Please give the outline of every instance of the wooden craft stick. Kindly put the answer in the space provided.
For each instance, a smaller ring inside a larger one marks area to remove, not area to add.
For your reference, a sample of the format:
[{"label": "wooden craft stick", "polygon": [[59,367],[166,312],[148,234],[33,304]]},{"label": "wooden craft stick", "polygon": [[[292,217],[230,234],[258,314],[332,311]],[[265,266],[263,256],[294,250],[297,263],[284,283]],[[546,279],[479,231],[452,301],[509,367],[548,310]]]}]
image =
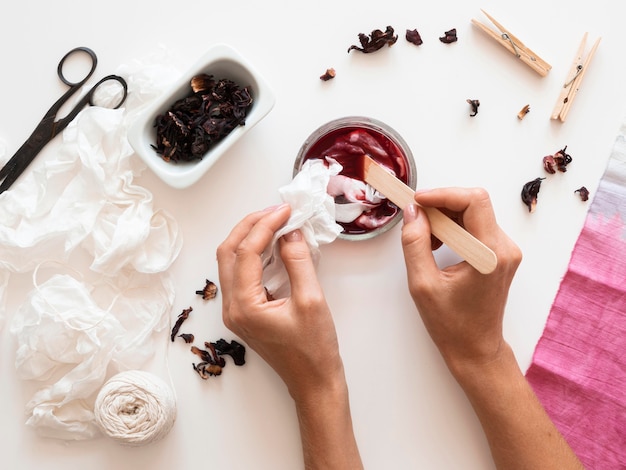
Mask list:
[{"label": "wooden craft stick", "polygon": [[[482,274],[492,273],[497,265],[497,258],[494,252],[464,229],[436,208],[423,207],[430,221],[432,233]],[[413,190],[368,156],[364,156],[364,177],[365,181],[380,192],[402,210],[409,204],[416,204]]]}]

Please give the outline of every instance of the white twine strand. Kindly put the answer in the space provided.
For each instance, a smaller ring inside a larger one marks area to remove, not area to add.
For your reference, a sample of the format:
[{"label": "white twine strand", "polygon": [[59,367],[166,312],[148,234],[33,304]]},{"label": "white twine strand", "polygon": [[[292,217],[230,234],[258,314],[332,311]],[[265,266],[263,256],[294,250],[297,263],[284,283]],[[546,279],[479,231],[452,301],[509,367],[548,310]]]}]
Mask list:
[{"label": "white twine strand", "polygon": [[162,438],[171,430],[176,418],[176,403],[175,396],[171,388],[162,379],[148,372],[137,370],[132,370],[119,373],[107,381],[100,391],[97,397],[94,410],[96,421],[103,433],[122,444],[130,446],[140,446],[154,442]]}]

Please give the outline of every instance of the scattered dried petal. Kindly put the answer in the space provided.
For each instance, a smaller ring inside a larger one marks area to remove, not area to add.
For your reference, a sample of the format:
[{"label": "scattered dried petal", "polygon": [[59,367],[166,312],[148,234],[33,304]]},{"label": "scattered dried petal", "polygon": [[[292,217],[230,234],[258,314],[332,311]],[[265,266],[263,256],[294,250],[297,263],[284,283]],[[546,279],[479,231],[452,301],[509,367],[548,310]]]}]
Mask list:
[{"label": "scattered dried petal", "polygon": [[526,204],[528,208],[531,213],[535,211],[536,206],[537,202],[537,196],[540,189],[541,182],[544,178],[539,177],[535,179],[526,183],[523,187],[521,194],[522,201]]},{"label": "scattered dried petal", "polygon": [[454,28],[450,30],[445,32],[443,37],[438,38],[442,43],[449,44],[457,41],[458,40],[456,28]]},{"label": "scattered dried petal", "polygon": [[566,153],[567,145],[564,148],[558,151],[554,154],[554,158],[556,163],[557,169],[562,172],[567,172],[566,166],[571,163],[573,159],[570,155]]},{"label": "scattered dried petal", "polygon": [[210,300],[216,297],[218,290],[216,284],[211,281],[207,279],[205,281],[206,283],[203,289],[195,291],[196,294],[202,296],[203,300]]},{"label": "scattered dried petal", "polygon": [[215,363],[215,361],[211,355],[210,352],[199,348],[195,346],[191,346],[191,352],[199,357],[204,362]]},{"label": "scattered dried petal", "polygon": [[478,114],[478,108],[480,105],[480,101],[476,99],[466,99],[467,103],[471,105],[472,111],[473,112],[469,115],[472,117]]},{"label": "scattered dried petal", "polygon": [[187,309],[184,309],[181,314],[180,313],[171,332],[171,341],[174,342],[175,338],[178,333],[180,328],[183,323],[189,316],[189,315],[192,311],[193,310],[191,306]]},{"label": "scattered dried petal", "polygon": [[193,343],[194,339],[194,335],[192,334],[191,334],[184,333],[177,336],[180,337],[187,343]]},{"label": "scattered dried petal", "polygon": [[336,74],[336,72],[334,68],[328,68],[324,74],[320,76],[320,79],[323,81],[327,81],[332,79],[335,78]]},{"label": "scattered dried petal", "polygon": [[361,46],[351,45],[348,49],[348,53],[353,50],[357,50],[366,53],[374,52],[380,49],[386,45],[391,46],[397,41],[398,36],[394,34],[394,28],[390,26],[387,26],[385,32],[378,29],[373,30],[369,36],[363,33],[359,33],[358,35]]},{"label": "scattered dried petal", "polygon": [[585,186],[582,186],[582,187],[574,191],[579,193],[580,197],[583,202],[588,200],[589,198],[589,194],[590,194],[588,190]]},{"label": "scattered dried petal", "polygon": [[564,148],[558,151],[553,155],[548,155],[543,158],[543,165],[546,172],[550,174],[555,174],[557,170],[562,172],[566,172],[567,170],[566,166],[572,162],[572,157],[566,153],[567,145]]},{"label": "scattered dried petal", "polygon": [[204,342],[206,348],[207,346],[207,351],[194,346],[191,347],[191,352],[201,358],[203,362],[214,364],[224,367],[225,365],[225,360],[217,354],[214,346],[208,342]]},{"label": "scattered dried petal", "polygon": [[406,31],[406,36],[405,36],[407,41],[417,46],[423,44],[423,41],[417,29],[409,30],[408,28]]},{"label": "scattered dried petal", "polygon": [[545,171],[550,174],[555,174],[556,172],[556,162],[554,158],[554,156],[550,155],[543,157],[543,166]]},{"label": "scattered dried petal", "polygon": [[205,380],[209,379],[209,377],[213,376],[217,376],[221,375],[222,371],[222,367],[218,365],[205,362],[201,362],[196,365],[195,363],[192,364],[195,371],[199,374],[201,378]]},{"label": "scattered dried petal", "polygon": [[233,339],[229,344],[225,339],[221,339],[214,343],[211,343],[218,354],[223,355],[227,355],[231,356],[235,364],[236,365],[240,366],[245,364],[245,347]]},{"label": "scattered dried petal", "polygon": [[521,109],[517,115],[518,119],[521,120],[530,112],[530,105],[527,104]]}]

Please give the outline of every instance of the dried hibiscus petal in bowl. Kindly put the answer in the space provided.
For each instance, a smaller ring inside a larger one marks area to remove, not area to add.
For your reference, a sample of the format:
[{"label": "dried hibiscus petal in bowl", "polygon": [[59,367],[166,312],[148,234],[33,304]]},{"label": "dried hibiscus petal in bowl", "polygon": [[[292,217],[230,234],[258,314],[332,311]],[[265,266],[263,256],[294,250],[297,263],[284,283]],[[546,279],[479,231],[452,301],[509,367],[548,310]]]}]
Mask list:
[{"label": "dried hibiscus petal in bowl", "polygon": [[201,159],[213,146],[219,142],[238,126],[243,125],[253,100],[248,87],[242,87],[230,79],[216,79],[213,75],[201,74],[191,78],[189,95],[176,101],[166,112],[155,117],[156,139],[155,151],[167,162],[190,161]]}]

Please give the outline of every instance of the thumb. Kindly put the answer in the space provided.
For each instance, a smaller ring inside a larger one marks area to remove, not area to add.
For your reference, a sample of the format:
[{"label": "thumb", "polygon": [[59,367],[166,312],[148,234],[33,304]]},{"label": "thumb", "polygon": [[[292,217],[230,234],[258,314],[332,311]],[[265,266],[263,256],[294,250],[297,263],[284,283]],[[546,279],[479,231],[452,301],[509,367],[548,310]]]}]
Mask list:
[{"label": "thumb", "polygon": [[316,268],[313,262],[310,249],[300,230],[295,230],[281,237],[280,244],[280,255],[282,259],[290,281],[292,296],[297,295],[303,292],[312,291],[319,286],[317,278]]},{"label": "thumb", "polygon": [[430,223],[426,214],[420,207],[414,204],[411,204],[404,209],[404,224],[402,230],[402,243],[409,285],[414,286],[428,279],[434,279],[439,273],[439,269],[435,261],[432,250]]}]

